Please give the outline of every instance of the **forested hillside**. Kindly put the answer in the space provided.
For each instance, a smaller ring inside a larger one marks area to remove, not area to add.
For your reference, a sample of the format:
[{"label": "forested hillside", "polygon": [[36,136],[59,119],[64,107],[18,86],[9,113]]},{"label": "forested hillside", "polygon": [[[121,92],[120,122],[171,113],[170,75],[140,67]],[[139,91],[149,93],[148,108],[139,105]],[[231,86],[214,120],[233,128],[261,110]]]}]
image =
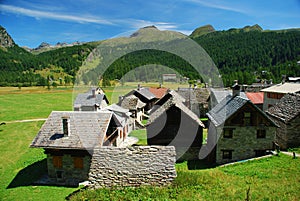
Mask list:
[{"label": "forested hillside", "polygon": [[[236,78],[242,84],[250,84],[255,81],[260,80],[273,80],[273,82],[281,82],[282,75],[293,76],[300,76],[300,67],[297,63],[300,59],[300,29],[273,31],[264,31],[257,25],[244,27],[243,29],[232,29],[225,31],[215,31],[212,26],[208,25],[202,28],[197,28],[190,37],[204,48],[214,61],[222,76],[225,86],[230,86]],[[1,26],[0,65],[0,86],[27,86],[36,85],[45,86],[50,84],[66,84],[74,82],[74,77],[82,64],[89,54],[100,42],[96,43],[88,43],[46,51],[38,54],[33,54],[15,44],[5,30]],[[191,79],[199,79],[200,77],[189,63],[177,56],[166,52],[148,49],[130,53],[116,60],[106,71],[103,77],[107,80],[119,79],[129,71],[137,67],[149,64],[154,64],[166,66],[173,69],[183,76],[189,77]],[[154,71],[151,72],[144,76],[146,80],[154,77],[150,74],[158,74]],[[151,30],[143,29],[140,33],[144,34]],[[141,71],[138,75],[134,75],[141,77],[144,73]]]},{"label": "forested hillside", "polygon": [[[49,84],[49,79],[53,83],[57,84],[62,83],[70,83],[74,75],[75,75],[82,63],[95,46],[91,44],[84,44],[70,47],[66,47],[45,52],[35,55],[15,45],[11,47],[1,47],[0,50],[0,86],[20,86],[30,86],[32,85],[45,86]],[[57,76],[53,75],[57,74]]]},{"label": "forested hillside", "polygon": [[[203,47],[211,57],[220,71],[225,86],[231,86],[234,80],[239,80],[239,84],[249,84],[261,80],[272,81],[275,83],[281,82],[282,75],[291,76],[300,76],[300,66],[296,64],[300,57],[300,30],[270,31],[262,31],[258,25],[251,26],[253,27],[248,26],[242,29],[231,29],[227,31],[215,31],[207,32],[207,29],[202,29],[203,33],[198,31],[197,35],[192,34],[191,38]],[[182,75],[194,79],[198,79],[199,77],[191,65],[179,57],[168,53],[152,50],[143,50],[145,51],[134,52],[122,57],[113,63],[103,76],[110,79],[118,78],[119,79],[127,72],[139,66],[152,63],[164,65],[173,68]]]},{"label": "forested hillside", "polygon": [[222,75],[225,85],[230,85],[234,79],[238,79],[240,83],[252,83],[256,78],[261,79],[273,79],[273,82],[280,82],[282,75],[293,76],[300,76],[300,66],[296,64],[300,59],[300,31],[295,30],[283,31],[250,31],[246,32],[243,30],[233,29],[228,31],[219,31],[204,35],[193,39],[203,47],[212,58],[219,69]]}]

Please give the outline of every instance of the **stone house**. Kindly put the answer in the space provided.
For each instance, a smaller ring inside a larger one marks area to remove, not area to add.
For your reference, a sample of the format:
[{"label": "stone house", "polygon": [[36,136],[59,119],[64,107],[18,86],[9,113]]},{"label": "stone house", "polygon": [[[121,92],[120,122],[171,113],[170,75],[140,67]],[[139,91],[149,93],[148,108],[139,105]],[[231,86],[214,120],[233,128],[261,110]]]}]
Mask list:
[{"label": "stone house", "polygon": [[108,106],[109,102],[106,96],[100,88],[96,88],[98,89],[93,89],[85,93],[78,94],[75,100],[73,105],[74,111],[99,111],[107,106]]},{"label": "stone house", "polygon": [[[195,114],[190,110],[183,104],[184,99],[178,94],[174,91],[171,91],[156,103],[153,111],[150,114],[146,127],[147,133],[147,141],[148,145],[168,145],[175,146],[177,157],[177,161],[179,158],[184,159],[190,158],[189,159],[198,157],[198,153],[202,145],[203,133],[204,124],[200,121],[196,114]],[[182,156],[186,152],[192,152],[191,149],[195,148],[196,152],[188,155],[190,156]]]},{"label": "stone house", "polygon": [[47,156],[47,162],[48,176],[54,184],[75,185],[79,182],[87,180],[90,167],[92,149],[104,146],[118,146],[123,141],[124,136],[120,134],[123,129],[121,125],[111,112],[59,112],[53,111],[48,118],[32,142],[30,146],[36,148],[43,148],[44,152]]},{"label": "stone house", "polygon": [[254,157],[265,155],[267,150],[273,150],[273,143],[275,139],[275,134],[277,126],[269,117],[249,100],[237,95],[233,96],[233,97],[229,95],[207,113],[209,120],[207,146],[213,148],[213,150],[208,158],[210,162],[219,164],[242,160]]},{"label": "stone house", "polygon": [[282,149],[286,149],[300,146],[300,132],[299,134],[300,127],[300,94],[296,94],[288,93],[278,102],[266,111],[267,114],[280,126],[277,130],[276,135],[276,142],[280,147]]},{"label": "stone house", "polygon": [[178,88],[177,93],[182,96],[185,100],[184,102],[185,106],[189,108],[192,111],[199,117],[205,117],[207,112],[208,112],[208,101],[210,94],[210,92],[208,88]]},{"label": "stone house", "polygon": [[150,92],[148,88],[141,87],[140,84],[137,89],[133,90],[124,96],[125,99],[128,96],[134,95],[135,96],[142,102],[145,103],[144,111],[146,112],[150,110],[158,99],[157,99],[155,95]]},{"label": "stone house", "polygon": [[300,93],[300,83],[290,83],[286,82],[286,83],[274,85],[268,88],[263,89],[261,92],[264,92],[264,97],[263,110],[265,111],[277,103],[285,94],[290,93]]},{"label": "stone house", "polygon": [[139,98],[132,94],[128,96],[122,97],[118,103],[119,106],[123,108],[128,109],[131,114],[131,117],[135,119],[139,124],[143,119],[146,103],[142,102]]},{"label": "stone house", "polygon": [[221,88],[210,88],[210,95],[208,99],[209,109],[210,110],[218,104],[225,98],[229,96],[233,97],[235,93],[242,97],[246,99],[248,98],[245,92],[241,91],[239,85],[238,85],[233,86],[237,89],[233,90]]},{"label": "stone house", "polygon": [[122,125],[123,129],[122,133],[120,134],[123,135],[125,139],[131,131],[135,129],[135,123],[134,119],[130,116],[131,114],[131,112],[129,112],[129,109],[122,108],[122,107],[116,104],[113,104],[108,106],[101,110],[104,111],[109,111],[115,113],[114,118],[117,118],[121,125]]}]

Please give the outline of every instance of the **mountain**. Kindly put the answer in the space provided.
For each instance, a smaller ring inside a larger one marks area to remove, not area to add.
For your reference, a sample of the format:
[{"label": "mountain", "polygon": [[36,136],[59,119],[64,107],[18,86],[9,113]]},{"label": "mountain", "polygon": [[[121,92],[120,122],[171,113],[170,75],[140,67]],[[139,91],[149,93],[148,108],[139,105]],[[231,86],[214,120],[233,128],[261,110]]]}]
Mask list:
[{"label": "mountain", "polygon": [[[52,80],[52,84],[57,84],[70,83],[78,70],[89,54],[98,44],[93,42],[84,44],[77,44],[71,45],[57,44],[56,47],[50,50],[34,54],[27,50],[18,46],[9,35],[3,27],[0,27],[0,40],[1,44],[0,49],[0,86],[28,86],[37,85],[44,86],[49,84],[49,80]],[[40,48],[44,49],[50,46],[46,43],[42,43]]]},{"label": "mountain", "polygon": [[54,45],[48,44],[50,43],[42,42],[38,47],[34,48],[30,49],[32,48],[29,48],[25,47],[26,50],[35,54],[37,54],[48,51],[53,50],[64,47],[71,47],[77,45],[81,45],[85,43],[77,42],[79,41],[71,43],[70,44],[63,42],[59,42]]},{"label": "mountain", "polygon": [[197,28],[192,32],[190,36],[191,38],[195,38],[206,34],[211,33],[215,31],[214,27],[211,25],[204,25],[206,26],[202,26]]},{"label": "mountain", "polygon": [[208,34],[193,38],[196,42],[202,46],[212,58],[222,75],[223,80],[226,86],[229,86],[234,80],[238,79],[241,84],[250,84],[257,79],[262,80],[268,80],[272,79],[274,83],[280,82],[282,75],[291,76],[300,76],[300,66],[296,64],[300,59],[300,30],[294,29],[276,31],[262,30],[260,26],[255,25],[253,26],[249,26],[239,29],[230,29],[226,31],[216,31]]},{"label": "mountain", "polygon": [[249,25],[242,28],[232,28],[227,31],[237,33],[242,32],[248,32],[255,31],[262,32],[263,30],[258,24],[254,24],[256,25],[250,26]]},{"label": "mountain", "polygon": [[[192,79],[199,79],[197,74],[188,62],[178,56],[165,51],[157,50],[155,45],[167,46],[175,41],[179,43],[182,38],[188,37],[180,33],[172,31],[160,31],[154,26],[148,26],[138,30],[129,37],[122,37],[82,44],[71,44],[59,43],[53,46],[53,49],[49,48],[49,44],[43,43],[40,47],[39,52],[29,52],[15,44],[13,40],[2,26],[0,30],[0,39],[1,43],[0,54],[0,86],[24,84],[25,85],[40,85],[44,86],[49,78],[58,84],[60,79],[64,83],[71,83],[70,79],[74,79],[83,63],[88,65],[83,67],[90,72],[90,76],[95,78],[96,82],[99,78],[93,68],[92,61],[96,60],[95,64],[104,66],[105,74],[106,79],[113,80],[122,78],[123,75],[139,66],[144,66],[150,64],[166,66],[176,70],[180,75],[188,77]],[[189,37],[203,47],[210,56],[218,68],[225,85],[230,86],[234,80],[238,79],[241,84],[249,84],[256,80],[268,80],[272,79],[274,83],[281,81],[282,75],[291,76],[300,76],[300,66],[296,64],[300,59],[300,29],[274,30],[263,30],[259,25],[247,26],[240,28],[234,28],[227,30],[216,30],[210,25],[205,25],[194,30]],[[117,49],[116,55],[111,54],[113,49]],[[144,75],[141,69],[138,76]],[[102,47],[107,50],[102,51]],[[48,51],[40,51],[44,49]],[[153,73],[149,71],[149,75]]]},{"label": "mountain", "polygon": [[7,32],[6,29],[1,26],[0,27],[0,46],[5,48],[7,47],[11,47],[15,46],[15,42],[14,41],[11,37]]}]

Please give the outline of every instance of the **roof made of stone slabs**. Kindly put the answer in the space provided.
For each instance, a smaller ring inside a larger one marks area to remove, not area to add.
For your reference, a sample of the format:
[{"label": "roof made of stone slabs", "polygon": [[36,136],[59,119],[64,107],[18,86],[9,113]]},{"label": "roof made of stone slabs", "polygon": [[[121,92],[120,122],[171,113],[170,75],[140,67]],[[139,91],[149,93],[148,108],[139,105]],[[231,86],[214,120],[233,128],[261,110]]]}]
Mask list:
[{"label": "roof made of stone slabs", "polygon": [[231,95],[226,96],[223,100],[210,110],[207,114],[208,117],[216,127],[221,125],[230,117],[236,112],[250,100],[248,100],[243,98],[239,96],[232,97]]},{"label": "roof made of stone slabs", "polygon": [[[229,96],[232,97],[232,90],[228,90],[217,88],[211,88],[210,91],[211,91],[210,95],[213,95],[215,97],[216,103],[213,103],[213,107],[214,106],[219,103],[225,98]],[[241,91],[239,96],[245,99],[249,99],[248,98],[245,92]]]},{"label": "roof made of stone slabs", "polygon": [[134,95],[128,95],[130,96],[125,96],[121,102],[119,103],[121,107],[126,108],[124,109],[135,110],[139,108],[142,108],[146,106],[146,104],[139,100],[139,98]]},{"label": "roof made of stone slabs", "polygon": [[117,112],[125,114],[128,114],[129,110],[130,109],[126,109],[116,104],[113,104],[108,106],[102,109],[105,110],[109,110],[107,111]]},{"label": "roof made of stone slabs", "polygon": [[236,96],[232,97],[233,96],[229,95],[225,98],[218,104],[210,110],[207,114],[208,117],[211,121],[216,127],[220,126],[225,123],[225,121],[238,111],[241,108],[246,104],[250,104],[263,116],[270,121],[272,125],[277,126],[267,115],[250,101],[250,100],[240,96]]},{"label": "roof made of stone slabs", "polygon": [[144,97],[148,100],[151,100],[157,97],[152,93],[150,92],[148,88],[144,88],[142,87],[138,89],[133,90],[136,92],[134,93],[138,93]]},{"label": "roof made of stone slabs", "polygon": [[[35,138],[31,143],[31,147],[49,148],[68,149],[91,149],[95,147],[102,146],[104,138],[112,116],[112,112],[61,112],[53,111],[45,122]],[[63,129],[62,118],[67,116],[70,120],[69,125],[70,125],[69,130],[70,133],[68,137],[64,137],[63,133]]]},{"label": "roof made of stone slabs", "polygon": [[181,110],[183,112],[202,127],[205,127],[196,114],[195,114],[182,103],[182,97],[174,91],[173,90],[168,93],[173,95],[171,97],[161,105],[157,107],[155,111],[150,114],[149,119],[147,125],[151,124],[152,123],[159,117],[172,107],[174,106]]},{"label": "roof made of stone slabs", "polygon": [[101,105],[101,103],[103,100],[107,102],[108,104],[108,101],[105,95],[106,94],[95,94],[95,96],[93,95],[91,91],[88,91],[90,92],[78,94],[74,102],[74,106],[95,106],[93,105],[97,104]]},{"label": "roof made of stone slabs", "polygon": [[263,92],[267,92],[282,93],[286,94],[287,93],[295,93],[300,92],[300,83],[283,83],[285,84],[281,84],[273,85],[273,86],[260,90]]},{"label": "roof made of stone slabs", "polygon": [[202,103],[207,103],[208,97],[209,99],[210,92],[208,88],[179,88],[177,91],[178,95],[179,94],[187,100],[185,101],[191,100],[191,102]]},{"label": "roof made of stone slabs", "polygon": [[279,100],[281,101],[278,102],[266,111],[267,114],[280,120],[284,122],[288,122],[292,120],[300,115],[300,94],[288,93]]},{"label": "roof made of stone slabs", "polygon": [[264,93],[262,92],[246,92],[246,94],[249,100],[254,104],[263,104],[264,100]]}]

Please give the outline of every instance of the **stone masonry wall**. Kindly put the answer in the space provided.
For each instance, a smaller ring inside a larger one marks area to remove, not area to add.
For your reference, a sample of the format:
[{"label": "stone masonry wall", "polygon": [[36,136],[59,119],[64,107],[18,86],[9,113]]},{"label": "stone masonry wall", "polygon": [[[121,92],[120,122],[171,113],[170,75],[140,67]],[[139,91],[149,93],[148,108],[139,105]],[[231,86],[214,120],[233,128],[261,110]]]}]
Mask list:
[{"label": "stone masonry wall", "polygon": [[[217,146],[216,155],[216,163],[224,163],[246,159],[250,158],[255,157],[255,150],[267,150],[267,149],[271,150],[273,147],[273,142],[275,139],[276,127],[270,127],[266,128],[266,138],[257,138],[256,133],[258,128],[254,127],[235,127],[235,130],[233,132],[233,138],[225,138],[221,135],[218,142]],[[222,159],[222,150],[232,150],[232,159]]]},{"label": "stone masonry wall", "polygon": [[92,158],[89,176],[90,186],[92,188],[96,188],[116,186],[129,186],[152,185],[163,185],[170,184],[176,176],[175,164],[176,158],[175,148],[172,146],[138,146],[134,147],[121,148],[111,147],[104,147],[94,150]]}]

